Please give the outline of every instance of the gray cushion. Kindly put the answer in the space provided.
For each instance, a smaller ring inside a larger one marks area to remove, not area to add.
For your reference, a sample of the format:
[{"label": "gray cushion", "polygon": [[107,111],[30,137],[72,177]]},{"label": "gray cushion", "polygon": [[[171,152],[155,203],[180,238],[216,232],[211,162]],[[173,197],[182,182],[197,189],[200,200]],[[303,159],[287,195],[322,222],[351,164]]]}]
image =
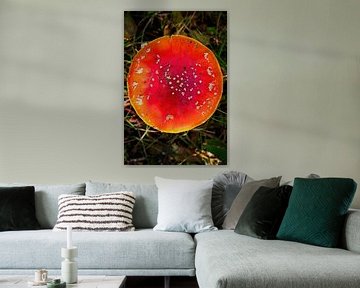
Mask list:
[{"label": "gray cushion", "polygon": [[273,178],[254,181],[249,182],[243,185],[240,191],[234,200],[229,211],[228,212],[224,220],[223,227],[225,229],[230,229],[234,230],[239,219],[242,213],[252,197],[258,189],[262,186],[272,188],[278,187],[281,177],[273,177]]},{"label": "gray cushion", "polygon": [[136,229],[145,228],[152,228],[156,225],[157,221],[158,205],[158,197],[157,188],[155,184],[138,184],[114,183],[92,182],[90,181],[86,183],[86,195],[94,195],[113,192],[128,191],[133,192],[136,198],[136,200],[133,212],[133,223]]},{"label": "gray cushion", "polygon": [[[157,269],[194,269],[195,245],[191,236],[185,233],[152,231],[152,229],[146,229],[130,232],[72,232],[73,245],[78,247],[78,253],[77,262],[80,270],[103,269],[137,269],[139,270],[144,269],[148,270]],[[61,261],[61,247],[66,247],[66,232],[55,232],[51,230],[39,230],[33,231],[2,232],[0,239],[0,269],[39,269],[39,267],[49,269],[60,269]]]},{"label": "gray cushion", "polygon": [[250,177],[249,177],[244,173],[236,171],[229,171],[220,173],[214,177],[214,183],[212,191],[212,215],[215,227],[221,228],[225,218],[234,200],[245,182],[249,181]]},{"label": "gray cushion", "polygon": [[341,249],[319,247],[295,242],[275,240],[264,240],[237,234],[230,230],[221,230],[207,233],[196,234],[195,241],[197,246],[196,251],[195,265],[198,283],[200,288],[262,288],[266,287],[287,288],[349,288],[358,287],[360,280],[360,254]]},{"label": "gray cushion", "polygon": [[[319,178],[321,177],[317,174],[313,173],[309,174],[304,178],[315,179]],[[294,179],[287,181],[281,184],[282,185],[287,185],[294,186]]]},{"label": "gray cushion", "polygon": [[52,228],[55,226],[57,220],[58,210],[58,198],[61,194],[84,195],[85,193],[85,184],[83,183],[79,184],[51,185],[25,184],[16,183],[11,184],[7,183],[1,183],[0,186],[8,187],[11,186],[35,186],[35,202],[36,216],[40,224],[41,228],[47,229]]},{"label": "gray cushion", "polygon": [[157,224],[153,230],[172,231],[195,233],[209,231],[217,229],[213,223],[211,213],[211,203],[213,180],[190,180],[168,179],[159,177],[155,177],[155,181],[158,188],[159,211],[157,219]]}]

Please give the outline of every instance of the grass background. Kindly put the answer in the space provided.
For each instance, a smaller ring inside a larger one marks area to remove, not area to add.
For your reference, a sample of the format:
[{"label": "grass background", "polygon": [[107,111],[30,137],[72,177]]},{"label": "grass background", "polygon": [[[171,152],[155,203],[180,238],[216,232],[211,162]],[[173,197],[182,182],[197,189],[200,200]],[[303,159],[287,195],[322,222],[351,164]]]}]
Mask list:
[{"label": "grass background", "polygon": [[[124,18],[124,140],[124,165],[227,165],[227,11],[124,11]],[[175,34],[186,35],[199,41],[212,50],[218,60],[224,76],[222,97],[217,109],[211,118],[203,124],[189,131],[175,134],[161,132],[145,124],[137,114],[131,105],[127,95],[127,75],[132,59],[145,43],[160,37]]]}]

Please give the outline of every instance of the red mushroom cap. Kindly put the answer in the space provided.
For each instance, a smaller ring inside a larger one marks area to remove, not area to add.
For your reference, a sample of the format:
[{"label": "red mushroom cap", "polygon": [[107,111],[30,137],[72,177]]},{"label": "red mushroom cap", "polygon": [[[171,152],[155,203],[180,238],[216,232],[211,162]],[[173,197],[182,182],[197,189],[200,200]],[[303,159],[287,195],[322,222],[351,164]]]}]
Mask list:
[{"label": "red mushroom cap", "polygon": [[176,133],[190,130],[204,123],[213,115],[221,99],[223,86],[223,78],[220,66],[212,51],[195,39],[179,35],[159,37],[146,45],[133,57],[128,76],[127,83],[130,102],[141,119],[148,125],[163,132]]}]

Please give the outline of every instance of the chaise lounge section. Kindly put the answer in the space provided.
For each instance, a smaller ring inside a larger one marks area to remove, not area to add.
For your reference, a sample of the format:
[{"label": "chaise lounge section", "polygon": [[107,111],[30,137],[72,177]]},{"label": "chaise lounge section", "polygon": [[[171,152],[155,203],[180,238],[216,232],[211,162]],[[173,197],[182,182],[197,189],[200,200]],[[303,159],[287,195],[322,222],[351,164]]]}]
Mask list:
[{"label": "chaise lounge section", "polygon": [[360,283],[360,211],[350,211],[348,215],[343,236],[346,249],[320,247],[296,242],[277,240],[264,240],[237,234],[229,230],[225,230],[199,234],[195,235],[196,248],[195,263],[197,280],[200,288],[259,288],[267,287],[286,288],[290,287],[297,288],[307,287],[318,288],[322,287],[331,288],[350,288],[359,287]]}]

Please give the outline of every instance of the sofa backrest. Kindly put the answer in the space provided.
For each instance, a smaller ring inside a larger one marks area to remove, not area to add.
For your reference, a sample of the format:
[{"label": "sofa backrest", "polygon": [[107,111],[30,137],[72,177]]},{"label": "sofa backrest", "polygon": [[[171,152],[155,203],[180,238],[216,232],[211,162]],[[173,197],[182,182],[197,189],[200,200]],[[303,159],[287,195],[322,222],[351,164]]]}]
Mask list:
[{"label": "sofa backrest", "polygon": [[346,249],[353,252],[360,253],[360,232],[359,234],[360,228],[360,209],[350,209],[347,214],[345,218],[344,226],[341,241],[342,246],[340,247]]},{"label": "sofa backrest", "polygon": [[39,184],[5,183],[0,183],[0,186],[5,187],[34,186],[35,190],[35,202],[36,216],[41,228],[46,229],[52,229],[55,225],[57,220],[58,212],[58,197],[62,194],[85,195],[85,183],[76,184],[46,185]]},{"label": "sofa backrest", "polygon": [[157,224],[158,204],[158,195],[157,188],[155,184],[136,184],[116,183],[112,183],[94,182],[90,181],[86,183],[86,195],[94,195],[113,192],[127,191],[134,192],[136,199],[135,204],[133,212],[133,223],[136,229],[143,228],[153,228]]}]

